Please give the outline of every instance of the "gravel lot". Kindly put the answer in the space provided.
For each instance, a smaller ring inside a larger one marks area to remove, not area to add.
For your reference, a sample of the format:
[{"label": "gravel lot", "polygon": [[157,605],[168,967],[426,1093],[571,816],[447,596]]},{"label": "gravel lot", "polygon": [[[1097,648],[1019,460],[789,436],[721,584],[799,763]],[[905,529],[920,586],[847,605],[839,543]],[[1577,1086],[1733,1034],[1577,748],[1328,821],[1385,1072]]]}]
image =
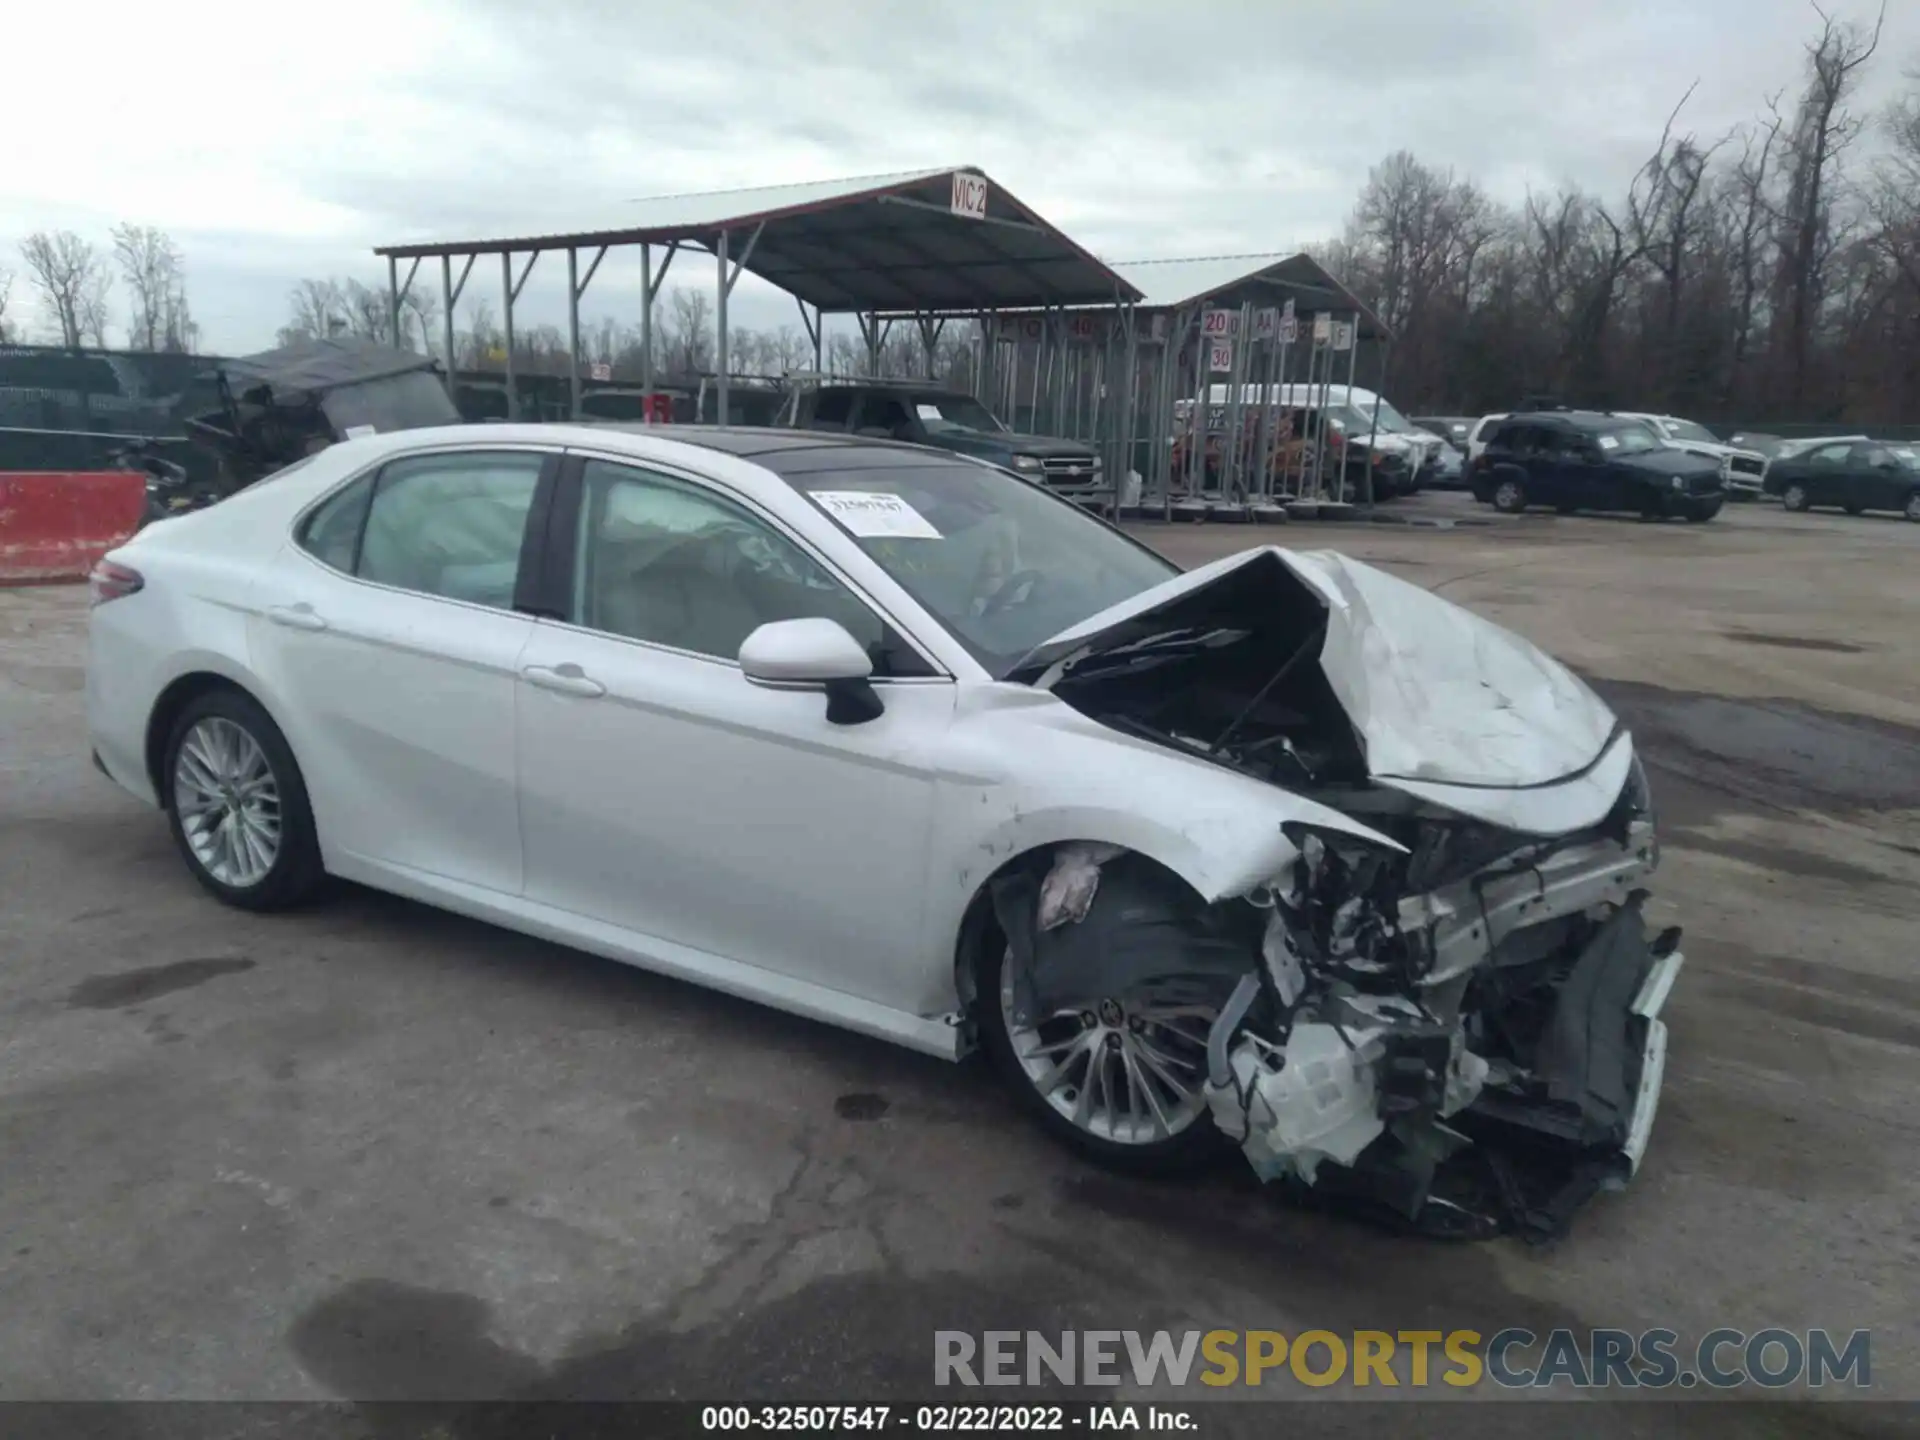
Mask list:
[{"label": "gravel lot", "polygon": [[[1662,885],[1651,920],[1686,925],[1689,964],[1667,1013],[1673,1045],[1661,1118],[1639,1182],[1592,1205],[1556,1247],[1424,1243],[1276,1202],[1233,1165],[1185,1186],[1126,1182],[1081,1167],[1031,1130],[985,1076],[362,890],[292,918],[225,912],[192,885],[161,823],[89,767],[80,706],[86,606],[80,587],[0,591],[0,889],[6,916],[0,999],[0,1399],[351,1398],[362,1401],[578,1394],[851,1399],[929,1388],[934,1328],[1380,1327],[1872,1327],[1876,1392],[1920,1399],[1920,1340],[1910,1322],[1920,1259],[1920,1062],[1920,526],[1737,506],[1707,526],[1541,517],[1470,526],[1141,527],[1142,536],[1185,564],[1268,539],[1366,557],[1528,634],[1592,677],[1642,737],[1665,827]],[[1777,1417],[1791,1434],[1876,1432],[1901,1417],[1876,1407],[1816,1402]],[[1683,1407],[1686,1430],[1753,1434],[1752,1415],[1707,1402]],[[1461,496],[1414,502],[1427,515],[1487,517]],[[1583,1430],[1639,1434],[1628,1411],[1608,1411]]]}]

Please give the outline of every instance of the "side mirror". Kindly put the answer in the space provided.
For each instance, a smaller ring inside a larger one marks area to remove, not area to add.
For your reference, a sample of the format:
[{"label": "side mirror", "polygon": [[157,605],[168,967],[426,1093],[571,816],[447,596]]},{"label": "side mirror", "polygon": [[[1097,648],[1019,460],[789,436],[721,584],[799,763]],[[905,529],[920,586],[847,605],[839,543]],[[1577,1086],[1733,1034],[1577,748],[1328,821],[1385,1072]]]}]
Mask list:
[{"label": "side mirror", "polygon": [[737,659],[748,682],[775,688],[823,688],[827,697],[827,720],[836,725],[864,724],[884,713],[884,706],[871,683],[872,661],[866,651],[842,625],[832,619],[815,617],[765,623],[750,633],[742,643]]}]

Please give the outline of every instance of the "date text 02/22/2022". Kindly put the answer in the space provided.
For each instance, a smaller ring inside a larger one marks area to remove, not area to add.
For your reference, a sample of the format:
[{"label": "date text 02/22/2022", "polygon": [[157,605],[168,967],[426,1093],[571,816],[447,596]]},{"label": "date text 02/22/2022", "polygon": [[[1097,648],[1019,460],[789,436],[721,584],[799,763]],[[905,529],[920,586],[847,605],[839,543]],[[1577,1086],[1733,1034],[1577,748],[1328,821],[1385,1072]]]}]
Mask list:
[{"label": "date text 02/22/2022", "polygon": [[1193,1434],[1200,1430],[1196,1417],[1188,1407],[1124,1403],[1065,1406],[1054,1404],[1022,1405],[939,1404],[912,1406],[888,1405],[836,1405],[705,1406],[700,1414],[702,1432],[900,1432],[916,1434],[967,1433],[1064,1433],[1072,1431],[1146,1431]]}]

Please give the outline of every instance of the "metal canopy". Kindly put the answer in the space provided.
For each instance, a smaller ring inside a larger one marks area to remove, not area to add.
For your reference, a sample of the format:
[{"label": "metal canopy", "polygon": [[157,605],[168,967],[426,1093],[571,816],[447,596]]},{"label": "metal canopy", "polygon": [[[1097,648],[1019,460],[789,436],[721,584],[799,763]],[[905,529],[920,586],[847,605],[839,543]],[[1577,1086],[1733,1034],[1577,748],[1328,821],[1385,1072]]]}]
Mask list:
[{"label": "metal canopy", "polygon": [[[953,312],[1119,303],[1139,298],[1133,286],[974,167],[952,167],[856,178],[631,201],[597,223],[575,230],[529,230],[481,239],[433,240],[379,247],[376,253],[394,260],[648,244],[698,247],[718,254],[732,239],[735,263],[823,312]],[[984,213],[962,213],[966,198],[980,205],[984,185]]]},{"label": "metal canopy", "polygon": [[1262,304],[1294,300],[1297,310],[1304,314],[1326,311],[1357,314],[1361,339],[1391,339],[1389,328],[1318,262],[1304,252],[1113,262],[1111,267],[1141,293],[1140,310],[1175,310],[1210,301],[1246,298]]}]

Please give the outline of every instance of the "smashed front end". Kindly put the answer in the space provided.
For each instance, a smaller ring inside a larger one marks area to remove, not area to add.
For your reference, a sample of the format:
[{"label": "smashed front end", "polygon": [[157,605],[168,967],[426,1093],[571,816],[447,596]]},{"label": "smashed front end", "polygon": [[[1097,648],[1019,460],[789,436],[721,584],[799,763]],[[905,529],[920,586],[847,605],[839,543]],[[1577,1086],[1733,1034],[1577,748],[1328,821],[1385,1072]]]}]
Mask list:
[{"label": "smashed front end", "polygon": [[[1658,854],[1650,796],[1630,740],[1585,688],[1521,640],[1353,561],[1266,551],[1284,560],[1199,587],[1047,658],[1043,682],[1076,709],[1117,728],[1282,787],[1361,822],[1361,833],[1300,823],[1283,826],[1295,856],[1284,871],[1246,893],[1194,904],[1181,924],[1127,933],[1126,915],[1140,915],[1138,868],[1096,846],[1062,846],[1028,908],[996,897],[1030,1001],[1044,1008],[1106,983],[1184,984],[1210,1017],[1201,1057],[1206,1108],[1263,1179],[1380,1208],[1434,1234],[1553,1236],[1595,1190],[1624,1186],[1643,1156],[1660,1092],[1667,1037],[1659,1014],[1682,962],[1676,929],[1650,936],[1643,911]],[[1104,950],[1129,952],[1101,973],[1095,958],[1064,964],[1072,929],[1090,922],[1105,927]],[[1423,774],[1381,774],[1380,757],[1422,761]]]}]

